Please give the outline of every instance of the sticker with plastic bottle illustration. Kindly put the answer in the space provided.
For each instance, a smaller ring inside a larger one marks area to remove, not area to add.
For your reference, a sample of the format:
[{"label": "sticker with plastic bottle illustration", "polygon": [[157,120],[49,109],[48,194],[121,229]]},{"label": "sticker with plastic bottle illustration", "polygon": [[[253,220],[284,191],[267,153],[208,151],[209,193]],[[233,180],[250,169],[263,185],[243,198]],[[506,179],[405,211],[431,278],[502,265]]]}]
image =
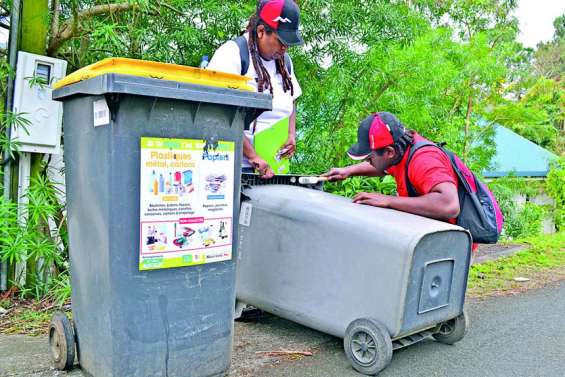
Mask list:
[{"label": "sticker with plastic bottle illustration", "polygon": [[150,270],[197,265],[228,260],[232,259],[232,232],[234,189],[234,162],[235,142],[219,141],[213,149],[207,149],[205,140],[155,138],[141,137],[140,189],[140,233],[139,270]]}]

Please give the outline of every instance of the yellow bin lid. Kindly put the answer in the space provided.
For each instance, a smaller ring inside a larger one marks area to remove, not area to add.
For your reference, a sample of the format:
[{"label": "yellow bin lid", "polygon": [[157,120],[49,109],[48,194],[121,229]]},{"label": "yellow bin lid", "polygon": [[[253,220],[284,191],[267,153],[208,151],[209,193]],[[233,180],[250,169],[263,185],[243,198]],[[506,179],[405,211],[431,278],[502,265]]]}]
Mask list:
[{"label": "yellow bin lid", "polygon": [[250,91],[255,90],[248,85],[249,77],[180,65],[141,60],[125,58],[107,58],[78,70],[60,80],[53,85],[54,90],[62,87],[108,73],[114,73],[166,80],[202,85]]}]

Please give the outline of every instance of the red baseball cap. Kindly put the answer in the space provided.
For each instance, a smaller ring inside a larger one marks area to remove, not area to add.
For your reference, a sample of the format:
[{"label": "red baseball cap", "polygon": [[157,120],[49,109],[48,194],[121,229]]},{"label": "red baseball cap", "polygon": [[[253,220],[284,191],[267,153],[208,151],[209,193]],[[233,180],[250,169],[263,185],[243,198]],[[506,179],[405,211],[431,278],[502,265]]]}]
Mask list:
[{"label": "red baseball cap", "polygon": [[273,30],[276,32],[280,40],[287,46],[293,46],[300,45],[304,43],[299,30],[300,16],[300,12],[296,3],[292,0],[261,0],[257,9],[257,14],[261,20]]},{"label": "red baseball cap", "polygon": [[388,112],[379,112],[369,116],[362,121],[358,129],[357,143],[350,147],[347,153],[352,159],[359,160],[365,159],[372,151],[380,149],[393,144],[402,137],[407,130],[394,115]]}]

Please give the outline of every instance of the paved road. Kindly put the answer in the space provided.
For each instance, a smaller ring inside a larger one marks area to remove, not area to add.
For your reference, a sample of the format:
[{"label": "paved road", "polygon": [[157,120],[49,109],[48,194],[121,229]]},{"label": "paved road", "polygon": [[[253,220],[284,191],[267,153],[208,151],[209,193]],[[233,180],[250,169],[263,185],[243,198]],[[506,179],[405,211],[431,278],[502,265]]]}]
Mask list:
[{"label": "paved road", "polygon": [[[391,365],[381,373],[378,377],[432,377],[565,377],[565,281],[553,286],[516,296],[492,298],[484,301],[473,301],[467,308],[470,319],[470,330],[467,336],[459,343],[453,346],[444,345],[433,341],[427,341],[399,351],[394,354]],[[361,376],[351,369],[343,353],[341,340],[334,339],[323,345],[314,357],[283,365],[258,373],[257,377],[280,377],[284,376],[317,377],[357,377]]]},{"label": "paved road", "polygon": [[[548,287],[515,296],[492,298],[482,301],[473,301],[468,304],[468,311],[471,323],[468,336],[455,346],[448,346],[429,340],[394,353],[391,365],[381,373],[380,377],[541,377],[565,377],[565,281]],[[344,356],[340,340],[275,317],[269,316],[256,323],[236,323],[235,347],[231,377],[361,377],[352,369]],[[0,376],[28,376],[41,377],[64,376],[82,377],[82,373],[77,368],[69,374],[51,370],[45,338],[0,335]],[[257,355],[256,351],[284,349],[299,350],[316,349],[316,355],[299,360],[287,361]]]}]

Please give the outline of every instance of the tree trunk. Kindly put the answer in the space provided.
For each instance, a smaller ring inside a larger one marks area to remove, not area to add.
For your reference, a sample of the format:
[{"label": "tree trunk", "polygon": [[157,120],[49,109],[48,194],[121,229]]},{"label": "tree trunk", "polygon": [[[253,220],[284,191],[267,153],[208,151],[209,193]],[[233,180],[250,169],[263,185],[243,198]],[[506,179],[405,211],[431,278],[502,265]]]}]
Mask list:
[{"label": "tree trunk", "polygon": [[[49,0],[23,0],[22,7],[21,26],[22,24],[20,50],[26,52],[42,55],[46,55],[47,40],[49,27]],[[28,258],[26,272],[26,286],[30,287],[35,284],[37,276],[37,265],[38,261],[34,258]],[[31,153],[31,160],[30,180],[39,176],[42,172],[41,166],[43,158],[43,154],[39,153]]]},{"label": "tree trunk", "polygon": [[463,156],[464,160],[467,157],[469,140],[468,140],[470,132],[470,127],[472,111],[473,101],[472,93],[470,93],[468,99],[467,110],[465,124],[464,135]]},{"label": "tree trunk", "polygon": [[21,21],[22,29],[20,50],[27,52],[41,55],[45,55],[46,53],[47,38],[49,26],[49,7],[48,0],[23,0]]}]

